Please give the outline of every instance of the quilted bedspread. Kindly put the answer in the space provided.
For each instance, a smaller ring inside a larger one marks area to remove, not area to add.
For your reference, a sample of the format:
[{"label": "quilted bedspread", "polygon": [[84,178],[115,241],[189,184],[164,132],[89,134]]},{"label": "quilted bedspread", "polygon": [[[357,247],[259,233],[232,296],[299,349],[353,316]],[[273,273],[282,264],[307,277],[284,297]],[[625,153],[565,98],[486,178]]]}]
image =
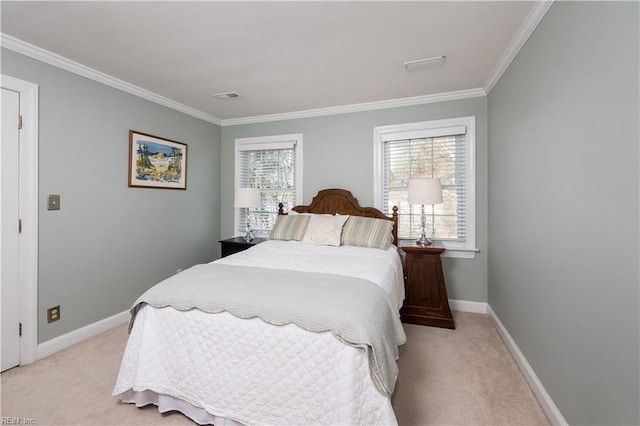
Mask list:
[{"label": "quilted bedspread", "polygon": [[[287,424],[397,424],[389,398],[377,389],[370,375],[367,354],[364,349],[346,345],[330,332],[310,332],[292,324],[277,326],[265,322],[258,318],[240,319],[226,312],[211,314],[196,309],[181,311],[168,307],[160,308],[144,305],[137,314],[113,393],[122,398],[126,394],[148,391],[177,398],[216,416],[246,424],[266,425]],[[392,276],[397,274],[398,262],[390,255],[388,263]],[[376,252],[373,268],[379,271],[381,260]],[[380,283],[382,287],[395,288],[395,284]]]},{"label": "quilted bedspread", "polygon": [[171,307],[183,311],[195,308],[204,312],[215,313],[226,311],[240,318],[258,317],[269,324],[284,325],[291,323],[313,332],[330,331],[348,344],[365,348],[368,354],[370,371],[375,384],[381,392],[391,396],[398,373],[398,346],[405,343],[406,337],[398,316],[384,291],[378,286],[366,280],[342,275],[221,264],[215,263],[204,265],[197,265],[156,285],[144,293],[136,302],[132,312],[132,326],[137,311],[145,304],[157,307]]}]

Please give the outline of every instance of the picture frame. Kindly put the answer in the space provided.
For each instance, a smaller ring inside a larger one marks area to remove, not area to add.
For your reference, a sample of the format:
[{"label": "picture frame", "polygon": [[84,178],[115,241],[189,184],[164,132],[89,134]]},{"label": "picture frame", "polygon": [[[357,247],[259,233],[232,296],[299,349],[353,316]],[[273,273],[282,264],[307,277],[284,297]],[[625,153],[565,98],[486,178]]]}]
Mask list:
[{"label": "picture frame", "polygon": [[129,130],[129,187],[172,189],[186,190],[187,184],[187,144],[175,141],[141,132]]}]

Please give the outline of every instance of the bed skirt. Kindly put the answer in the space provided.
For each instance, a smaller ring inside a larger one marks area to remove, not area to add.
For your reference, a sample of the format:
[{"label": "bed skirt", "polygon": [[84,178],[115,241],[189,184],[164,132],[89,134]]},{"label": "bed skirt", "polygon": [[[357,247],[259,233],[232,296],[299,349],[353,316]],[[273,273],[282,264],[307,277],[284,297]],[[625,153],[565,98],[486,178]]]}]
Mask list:
[{"label": "bed skirt", "polygon": [[129,390],[117,396],[124,403],[130,403],[135,404],[138,408],[152,404],[158,407],[159,413],[165,413],[171,411],[176,411],[180,412],[198,424],[203,425],[228,426],[245,426],[243,423],[230,419],[213,415],[202,408],[194,406],[183,400],[169,395],[159,394],[150,390],[137,391]]}]

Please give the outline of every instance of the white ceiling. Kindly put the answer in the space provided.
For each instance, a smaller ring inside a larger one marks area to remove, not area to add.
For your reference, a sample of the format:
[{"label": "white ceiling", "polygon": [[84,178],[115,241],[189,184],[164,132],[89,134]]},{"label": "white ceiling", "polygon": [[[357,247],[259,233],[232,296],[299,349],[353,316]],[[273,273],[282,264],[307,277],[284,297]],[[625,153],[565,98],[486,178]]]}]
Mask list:
[{"label": "white ceiling", "polygon": [[[368,2],[266,2],[179,2],[47,2],[1,1],[1,29],[6,38],[27,43],[160,96],[222,123],[246,118],[373,103],[465,91],[490,90],[496,78],[532,30],[531,17],[539,3],[526,1]],[[406,72],[402,62],[446,54],[445,65],[412,72]],[[234,100],[218,100],[211,94],[236,90],[242,97]]]}]

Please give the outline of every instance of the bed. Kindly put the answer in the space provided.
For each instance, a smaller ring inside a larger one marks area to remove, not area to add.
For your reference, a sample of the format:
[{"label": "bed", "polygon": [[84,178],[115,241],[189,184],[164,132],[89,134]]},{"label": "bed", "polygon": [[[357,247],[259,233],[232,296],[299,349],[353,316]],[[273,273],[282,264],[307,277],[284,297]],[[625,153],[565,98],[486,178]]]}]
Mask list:
[{"label": "bed", "polygon": [[[278,220],[270,239],[245,251],[202,265],[197,265],[152,287],[133,306],[129,338],[113,393],[122,402],[143,406],[154,403],[161,413],[176,409],[200,424],[230,425],[317,424],[398,424],[390,402],[397,375],[398,346],[406,341],[399,314],[404,296],[402,264],[395,245],[397,238],[397,208],[391,218],[371,207],[362,207],[348,190],[328,189],[319,192],[308,206],[297,206],[287,213],[280,208]],[[283,233],[284,225],[305,222],[304,232],[292,227]],[[329,225],[341,228],[337,246],[334,232],[326,229]],[[382,226],[374,233],[369,226]]]}]

